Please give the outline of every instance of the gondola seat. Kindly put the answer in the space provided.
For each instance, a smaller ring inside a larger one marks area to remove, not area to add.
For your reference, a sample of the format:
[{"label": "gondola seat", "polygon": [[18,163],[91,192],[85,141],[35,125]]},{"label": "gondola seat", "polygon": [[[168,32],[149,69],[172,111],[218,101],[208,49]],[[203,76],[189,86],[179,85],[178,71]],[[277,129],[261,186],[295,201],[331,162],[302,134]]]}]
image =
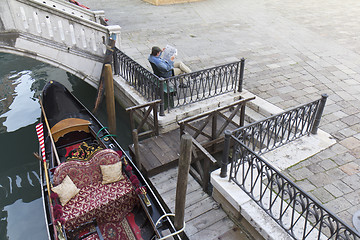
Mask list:
[{"label": "gondola seat", "polygon": [[66,220],[64,225],[67,230],[72,230],[80,225],[90,221],[95,218],[99,222],[117,222],[122,220],[133,208],[138,202],[138,198],[130,180],[123,174],[124,178],[118,181],[106,184],[102,183],[103,179],[101,165],[111,165],[121,161],[119,154],[109,148],[95,153],[91,159],[87,161],[73,161],[65,162],[59,165],[54,172],[53,181],[54,186],[61,184],[67,175],[73,182],[80,191],[63,206],[63,218]]}]

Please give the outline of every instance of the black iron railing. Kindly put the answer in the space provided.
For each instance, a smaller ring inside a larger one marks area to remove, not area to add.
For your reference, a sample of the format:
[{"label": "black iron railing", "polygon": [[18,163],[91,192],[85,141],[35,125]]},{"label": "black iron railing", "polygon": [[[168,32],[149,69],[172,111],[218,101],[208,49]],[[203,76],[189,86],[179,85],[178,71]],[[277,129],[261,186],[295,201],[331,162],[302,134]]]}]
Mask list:
[{"label": "black iron railing", "polygon": [[232,135],[259,155],[281,146],[302,136],[307,135],[311,132],[316,133],[318,126],[318,124],[314,124],[315,120],[318,119],[317,123],[318,123],[321,116],[327,97],[325,93],[321,99],[305,104],[270,117],[253,123],[233,131]]},{"label": "black iron railing", "polygon": [[180,75],[165,79],[164,80],[165,84],[174,89],[177,93],[173,96],[174,107],[177,107],[200,101],[212,97],[222,94],[239,90],[241,91],[242,79],[240,79],[240,70],[243,69],[244,59],[241,61],[235,62],[198,71]]},{"label": "black iron railing", "polygon": [[288,233],[293,239],[346,239],[350,240],[360,239],[360,236],[349,226],[301,189],[290,180],[274,168],[268,163],[249,148],[239,139],[232,135],[232,139],[235,141],[233,151],[230,175],[230,180],[234,182]]},{"label": "black iron railing", "polygon": [[317,201],[303,191],[294,183],[259,156],[259,155],[281,146],[305,135],[317,132],[320,121],[327,97],[326,93],[320,99],[237,129],[233,131],[225,131],[225,143],[221,171],[221,177],[227,177],[227,164],[231,145],[232,147],[232,153],[229,180],[234,182],[286,231],[293,239],[360,239],[358,234],[354,230],[324,207]]},{"label": "black iron railing", "polygon": [[149,101],[152,101],[160,98],[159,90],[159,78],[155,75],[139,64],[124,53],[118,49],[115,49],[114,54],[114,71],[115,75],[119,75],[139,92],[143,96]]},{"label": "black iron railing", "polygon": [[243,74],[245,61],[244,58],[240,61],[186,74],[180,75],[165,79],[159,78],[118,49],[114,50],[114,71],[116,75],[120,75],[124,79],[149,101],[161,99],[160,110],[160,115],[164,115],[164,109],[170,109],[175,108],[233,91],[242,91]]}]

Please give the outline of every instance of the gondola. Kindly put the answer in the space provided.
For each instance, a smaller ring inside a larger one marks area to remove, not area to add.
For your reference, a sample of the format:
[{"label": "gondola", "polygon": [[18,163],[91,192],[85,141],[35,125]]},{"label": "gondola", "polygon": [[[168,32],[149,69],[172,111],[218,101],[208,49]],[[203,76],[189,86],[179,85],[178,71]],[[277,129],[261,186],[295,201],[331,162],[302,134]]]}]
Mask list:
[{"label": "gondola", "polygon": [[115,138],[76,97],[61,84],[55,81],[50,81],[43,89],[42,96],[39,100],[42,110],[42,114],[40,122],[36,127],[40,145],[38,157],[41,161],[40,165],[42,193],[46,223],[48,227],[48,233],[49,239],[157,239],[183,239],[176,232],[172,222],[171,214],[166,213],[158,198],[129,156],[117,142]]}]

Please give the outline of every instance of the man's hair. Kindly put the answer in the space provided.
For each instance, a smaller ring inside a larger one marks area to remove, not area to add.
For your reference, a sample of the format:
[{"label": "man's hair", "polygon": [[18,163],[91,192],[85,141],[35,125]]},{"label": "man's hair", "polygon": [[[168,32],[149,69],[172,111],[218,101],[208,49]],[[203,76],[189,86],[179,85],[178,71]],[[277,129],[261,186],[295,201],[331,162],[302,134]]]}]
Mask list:
[{"label": "man's hair", "polygon": [[152,48],[151,55],[155,56],[160,52],[162,51],[159,47],[155,46],[153,47]]}]

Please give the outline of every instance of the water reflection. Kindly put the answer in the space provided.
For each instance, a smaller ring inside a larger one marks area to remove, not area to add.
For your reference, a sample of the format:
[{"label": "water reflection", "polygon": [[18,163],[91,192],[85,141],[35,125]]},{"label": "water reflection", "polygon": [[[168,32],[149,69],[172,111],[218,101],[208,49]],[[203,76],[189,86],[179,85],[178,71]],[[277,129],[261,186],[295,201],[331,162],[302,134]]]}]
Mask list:
[{"label": "water reflection", "polygon": [[23,71],[10,76],[9,77],[7,82],[12,81],[12,86],[15,86],[11,95],[5,97],[5,98],[9,104],[11,98],[12,100],[11,104],[7,107],[7,111],[0,115],[0,119],[6,119],[3,122],[3,128],[5,127],[7,132],[11,132],[15,131],[24,126],[27,126],[36,122],[40,114],[40,110],[37,102],[34,98],[34,93],[31,89],[32,82],[35,80],[31,76],[31,71]]},{"label": "water reflection", "polygon": [[40,115],[40,108],[37,98],[45,84],[53,77],[62,77],[67,81],[67,85],[71,85],[67,80],[66,72],[43,63],[34,60],[13,55],[0,53],[0,143],[1,155],[0,160],[1,164],[0,173],[0,239],[8,239],[12,240],[23,239],[47,239],[41,195],[41,189],[39,179],[39,161],[33,157],[32,153],[38,149],[38,144],[35,130],[35,126],[39,119]]}]

